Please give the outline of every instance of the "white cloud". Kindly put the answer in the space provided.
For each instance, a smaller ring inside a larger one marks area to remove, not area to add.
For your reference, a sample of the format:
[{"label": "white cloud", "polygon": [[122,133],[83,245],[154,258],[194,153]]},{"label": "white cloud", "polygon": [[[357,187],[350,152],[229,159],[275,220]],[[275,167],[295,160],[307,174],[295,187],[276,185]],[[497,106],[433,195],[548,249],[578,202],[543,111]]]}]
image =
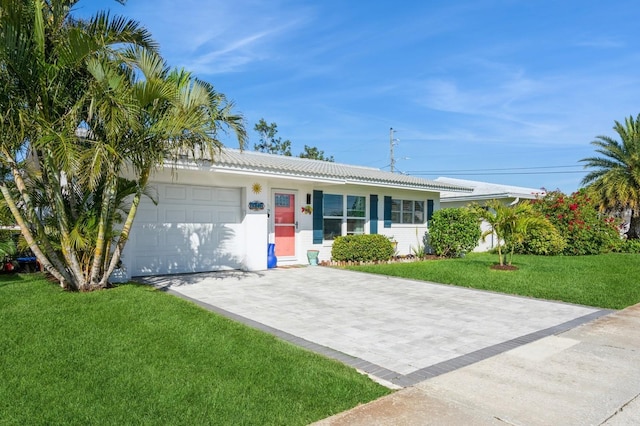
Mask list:
[{"label": "white cloud", "polygon": [[576,46],[583,47],[603,49],[612,49],[623,48],[625,47],[625,43],[615,38],[609,37],[599,37],[597,38],[586,38],[579,40],[574,43]]},{"label": "white cloud", "polygon": [[154,38],[160,42],[162,51],[172,65],[183,66],[200,73],[211,74],[234,71],[250,63],[272,57],[282,40],[294,38],[295,32],[309,20],[313,9],[301,7],[282,7],[279,1],[265,2],[254,0],[239,0],[232,3],[218,0],[205,2],[192,0],[178,2],[168,1],[140,2],[129,2],[124,12],[142,22],[151,30]]}]

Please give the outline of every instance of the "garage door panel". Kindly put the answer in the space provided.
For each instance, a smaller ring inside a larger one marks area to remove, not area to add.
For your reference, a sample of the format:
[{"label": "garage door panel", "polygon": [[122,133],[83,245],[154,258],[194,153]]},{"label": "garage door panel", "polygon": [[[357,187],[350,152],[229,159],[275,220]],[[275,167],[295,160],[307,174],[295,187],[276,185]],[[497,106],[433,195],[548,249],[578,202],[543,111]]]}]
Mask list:
[{"label": "garage door panel", "polygon": [[181,186],[166,186],[164,192],[166,200],[173,200],[186,201],[187,197],[187,187]]},{"label": "garage door panel", "polygon": [[135,232],[136,238],[136,243],[135,245],[139,248],[149,248],[154,249],[159,246],[162,240],[162,227],[159,228],[157,225],[146,225],[142,227],[137,227]]},{"label": "garage door panel", "polygon": [[140,275],[144,275],[159,274],[163,270],[162,265],[160,261],[160,257],[156,255],[137,255],[134,260],[133,269]]},{"label": "garage door panel", "polygon": [[185,230],[181,227],[175,225],[165,229],[162,233],[165,245],[164,249],[167,250],[171,247],[175,247],[175,250],[181,250],[183,246],[187,243],[188,237],[185,232]]},{"label": "garage door panel", "polygon": [[214,200],[214,188],[197,188],[197,187],[192,189],[192,200],[196,202],[201,201],[210,202]]},{"label": "garage door panel", "polygon": [[240,193],[238,190],[229,188],[217,188],[215,194],[217,202],[221,204],[234,205],[239,205],[241,200],[240,199]]},{"label": "garage door panel", "polygon": [[192,218],[193,222],[198,223],[210,223],[214,222],[214,217],[213,212],[209,209],[203,209],[199,210],[195,209],[192,212]]},{"label": "garage door panel", "polygon": [[166,255],[163,262],[166,266],[167,273],[170,274],[181,273],[194,272],[192,268],[188,263],[187,256],[179,253],[173,253],[175,254]]},{"label": "garage door panel", "polygon": [[158,223],[158,210],[155,206],[151,205],[151,206],[141,204],[138,209],[134,223],[138,224],[143,223]]},{"label": "garage door panel", "polygon": [[184,207],[179,208],[166,208],[164,215],[164,223],[182,223],[187,222],[187,215]]}]

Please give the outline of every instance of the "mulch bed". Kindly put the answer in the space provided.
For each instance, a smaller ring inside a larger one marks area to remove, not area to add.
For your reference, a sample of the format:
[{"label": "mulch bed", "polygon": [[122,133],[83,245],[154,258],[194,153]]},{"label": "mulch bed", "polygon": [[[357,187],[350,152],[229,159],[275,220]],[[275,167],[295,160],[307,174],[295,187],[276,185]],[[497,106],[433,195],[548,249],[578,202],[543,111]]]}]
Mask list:
[{"label": "mulch bed", "polygon": [[511,265],[503,265],[495,264],[490,267],[490,268],[495,270],[512,271],[518,270],[519,268],[515,266]]}]

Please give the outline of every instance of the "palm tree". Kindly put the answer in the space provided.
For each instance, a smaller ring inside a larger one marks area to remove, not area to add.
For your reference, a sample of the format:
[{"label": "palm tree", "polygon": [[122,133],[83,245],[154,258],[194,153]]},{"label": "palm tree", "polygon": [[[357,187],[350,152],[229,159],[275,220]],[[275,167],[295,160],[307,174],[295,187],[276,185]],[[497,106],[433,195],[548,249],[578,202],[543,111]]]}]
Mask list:
[{"label": "palm tree", "polygon": [[548,220],[535,212],[532,205],[528,203],[518,203],[506,205],[498,200],[493,199],[486,203],[484,207],[477,209],[480,217],[490,225],[490,229],[484,232],[481,237],[484,240],[488,235],[495,234],[497,241],[497,250],[499,258],[499,265],[504,267],[504,258],[501,247],[506,246],[510,248],[510,253],[508,264],[511,267],[515,248],[515,243],[524,241],[529,230],[534,227],[549,227],[553,226]]},{"label": "palm tree", "polygon": [[624,125],[616,120],[613,128],[620,137],[620,141],[608,136],[598,136],[591,144],[597,147],[596,151],[600,156],[586,158],[579,161],[585,163],[583,167],[593,169],[582,180],[582,185],[588,185],[589,192],[598,198],[601,209],[622,210],[631,209],[631,221],[627,238],[640,238],[640,115],[635,119],[631,116],[625,119]]},{"label": "palm tree", "polygon": [[[130,109],[121,119],[104,122],[102,114],[87,120],[88,129],[87,136],[91,143],[91,149],[87,151],[87,170],[94,170],[93,174],[83,176],[89,181],[107,182],[111,191],[102,197],[103,204],[100,213],[102,229],[97,235],[96,246],[91,282],[100,287],[106,285],[109,276],[118,263],[129,234],[141,198],[144,194],[151,172],[166,161],[176,162],[182,155],[213,157],[222,145],[216,138],[217,133],[224,127],[231,129],[236,135],[242,147],[246,138],[241,116],[232,112],[232,104],[209,84],[198,80],[184,70],[169,70],[157,54],[143,49],[132,49],[125,53],[125,61],[132,69],[124,86],[124,92],[112,90],[117,96],[113,99],[105,98],[103,85],[114,88],[111,81],[102,70],[104,64],[96,64],[95,76],[99,87],[94,92],[94,96],[87,100],[87,105],[103,105],[109,116],[119,115],[127,108],[121,100],[126,99]],[[107,237],[108,224],[114,211],[117,183],[124,167],[129,167],[136,177],[134,181],[136,188],[121,231],[115,238],[113,254],[107,250],[111,242]],[[105,257],[111,256],[105,264]],[[104,262],[105,270],[100,269]],[[118,105],[113,112],[113,105]]]},{"label": "palm tree", "polygon": [[[215,135],[225,126],[237,135],[241,147],[246,137],[241,116],[232,113],[232,104],[210,86],[184,71],[169,71],[146,30],[133,21],[100,13],[88,21],[75,20],[69,15],[75,0],[0,0],[0,72],[3,78],[0,89],[0,130],[4,134],[0,144],[0,165],[3,169],[0,190],[28,244],[41,263],[64,287],[76,290],[88,290],[105,287],[111,273],[117,266],[141,198],[145,193],[150,173],[169,159],[185,154],[212,156],[219,144]],[[126,167],[131,173],[129,181],[123,181],[122,174]],[[127,193],[132,202],[124,207],[122,201]],[[124,220],[120,230],[113,229],[119,220]]]}]

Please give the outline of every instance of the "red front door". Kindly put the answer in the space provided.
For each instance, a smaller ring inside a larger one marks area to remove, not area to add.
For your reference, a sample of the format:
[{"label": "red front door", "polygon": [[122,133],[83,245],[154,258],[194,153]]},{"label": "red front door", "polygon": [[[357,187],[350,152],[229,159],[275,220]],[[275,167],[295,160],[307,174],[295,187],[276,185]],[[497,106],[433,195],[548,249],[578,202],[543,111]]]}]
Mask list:
[{"label": "red front door", "polygon": [[274,213],[275,251],[276,257],[294,257],[296,252],[295,243],[295,237],[297,225],[296,221],[295,194],[291,193],[279,192],[275,194]]}]

